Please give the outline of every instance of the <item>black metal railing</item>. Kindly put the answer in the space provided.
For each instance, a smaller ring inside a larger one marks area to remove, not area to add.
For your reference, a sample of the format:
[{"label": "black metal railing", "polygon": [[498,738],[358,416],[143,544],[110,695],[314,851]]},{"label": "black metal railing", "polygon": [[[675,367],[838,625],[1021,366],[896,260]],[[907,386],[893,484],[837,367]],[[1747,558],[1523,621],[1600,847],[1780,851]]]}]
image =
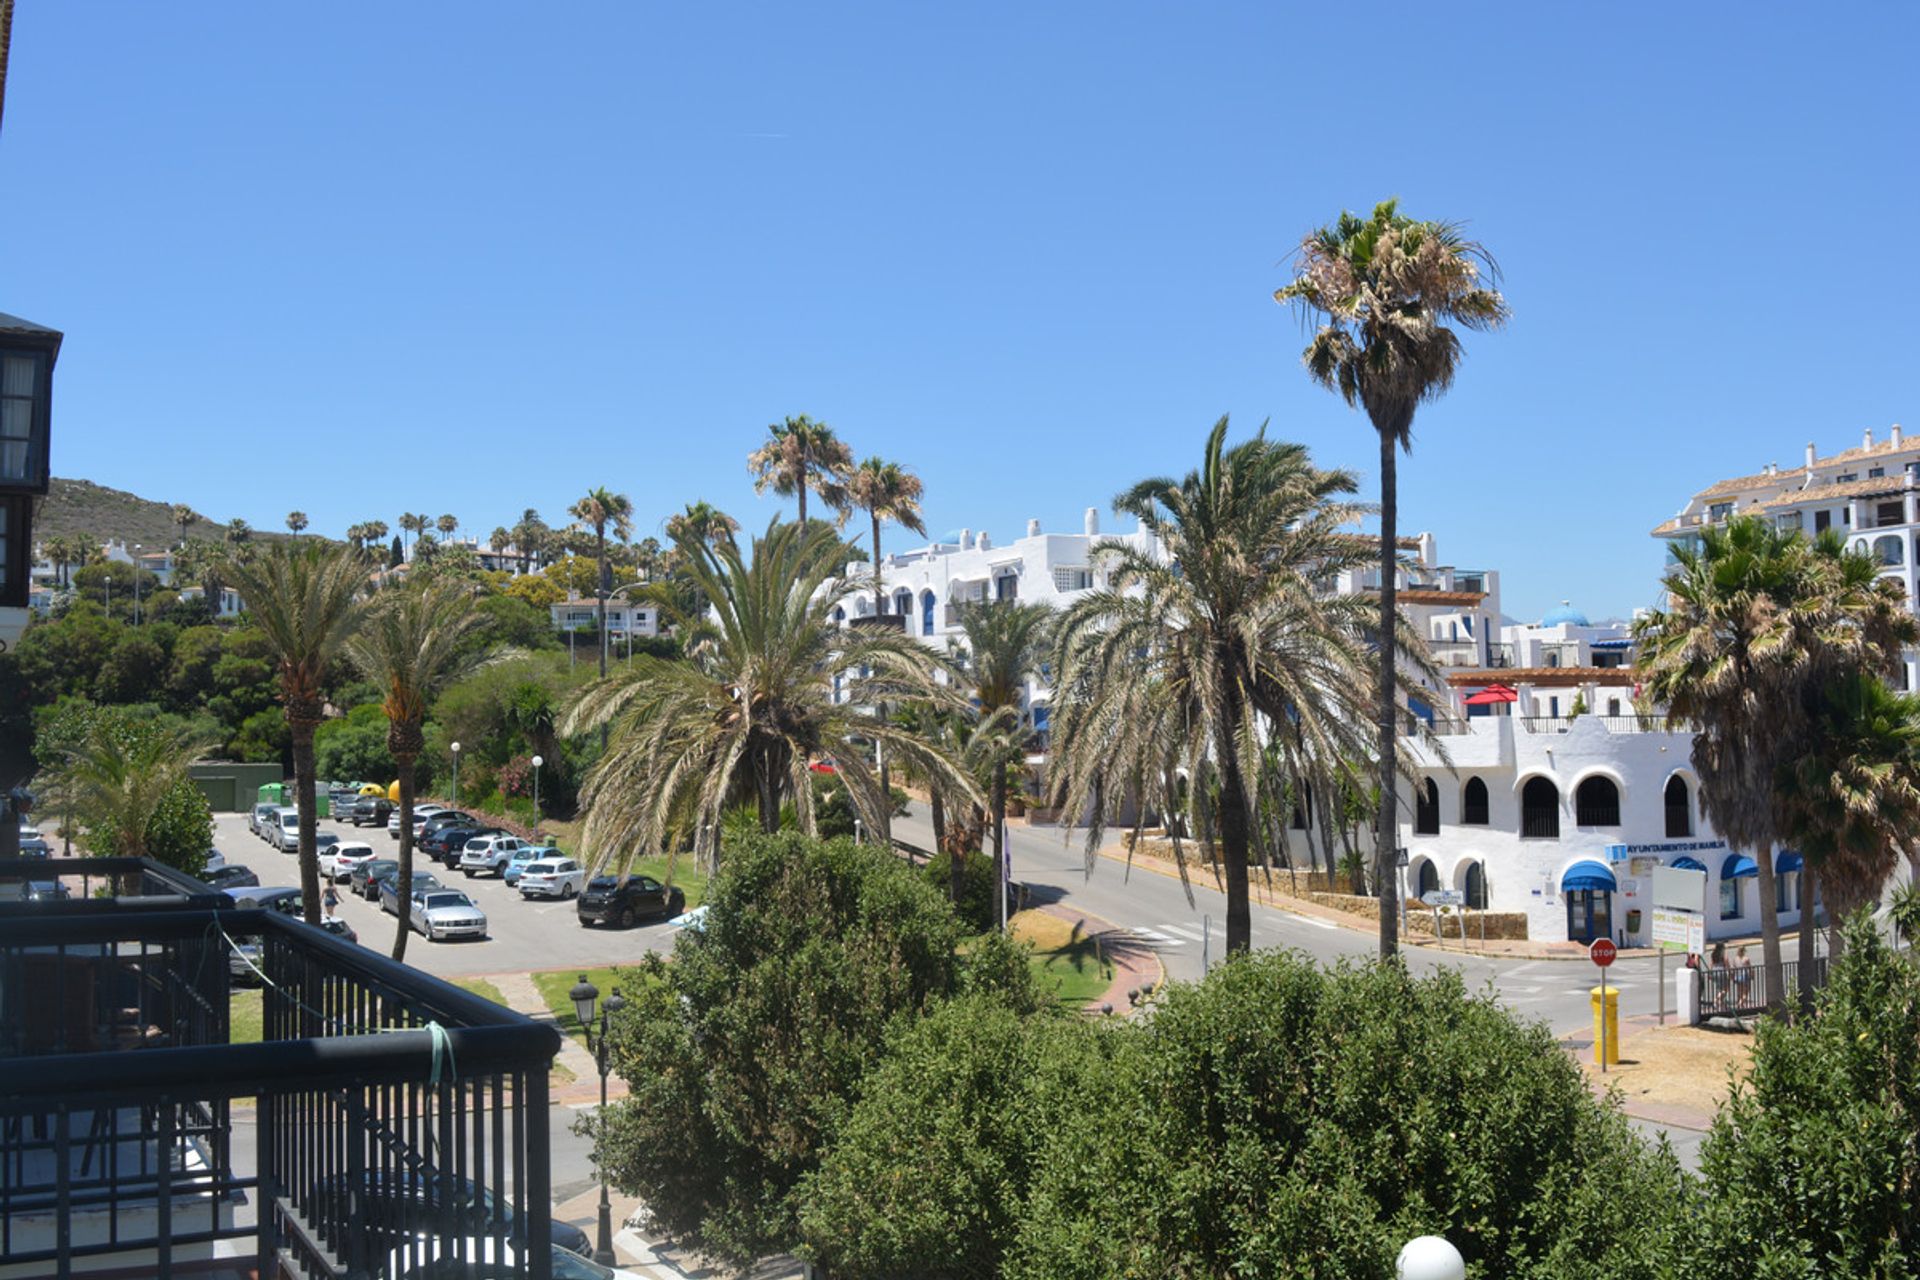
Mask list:
[{"label": "black metal railing", "polygon": [[1562,734],[1570,731],[1573,725],[1589,721],[1597,722],[1609,733],[1623,734],[1667,732],[1670,727],[1668,717],[1663,714],[1636,714],[1614,715],[1589,714],[1575,717],[1563,716],[1517,716],[1526,732],[1536,734]]},{"label": "black metal railing", "polygon": [[[1700,972],[1701,991],[1700,1012],[1702,1018],[1750,1016],[1764,1012],[1770,1005],[1764,965],[1704,967]],[[1796,961],[1783,961],[1782,966],[1782,1005],[1790,1004],[1796,999],[1800,984],[1800,964]],[[1817,988],[1826,982],[1828,960],[1825,956],[1814,958],[1811,973],[1812,985]]]},{"label": "black metal railing", "polygon": [[[267,1275],[369,1277],[433,1257],[486,1260],[497,1274],[550,1279],[547,1071],[560,1042],[554,1029],[274,912],[221,908],[202,892],[0,904],[0,1257],[66,1277],[83,1258],[159,1276],[223,1255]],[[229,1043],[232,942],[257,937],[264,980],[259,1043]],[[250,1131],[234,1124],[247,1099],[258,1099]],[[145,871],[105,868],[124,887]],[[241,1202],[252,1204],[251,1222],[236,1216]],[[18,868],[0,862],[0,881]]]}]

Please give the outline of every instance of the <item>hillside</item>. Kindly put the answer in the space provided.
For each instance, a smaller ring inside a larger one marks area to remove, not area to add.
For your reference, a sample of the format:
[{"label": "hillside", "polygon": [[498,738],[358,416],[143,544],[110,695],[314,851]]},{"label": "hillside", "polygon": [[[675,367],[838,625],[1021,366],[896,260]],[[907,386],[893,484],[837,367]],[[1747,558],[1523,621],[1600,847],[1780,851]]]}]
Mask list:
[{"label": "hillside", "polygon": [[[86,535],[102,541],[119,540],[130,546],[138,544],[153,550],[172,546],[181,535],[172,520],[169,504],[83,480],[52,478],[49,493],[36,514],[34,533],[36,541],[52,536]],[[187,528],[187,537],[220,540],[226,522],[196,513],[197,521]],[[274,537],[273,531],[255,529],[254,537]]]}]

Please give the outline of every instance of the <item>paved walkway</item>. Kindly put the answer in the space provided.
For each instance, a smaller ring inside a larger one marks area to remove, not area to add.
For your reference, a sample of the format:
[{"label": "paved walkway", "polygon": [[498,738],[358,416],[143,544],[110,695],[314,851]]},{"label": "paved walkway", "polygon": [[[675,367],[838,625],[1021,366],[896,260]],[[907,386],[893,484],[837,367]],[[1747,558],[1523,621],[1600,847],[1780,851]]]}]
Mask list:
[{"label": "paved walkway", "polygon": [[[561,1048],[555,1062],[575,1077],[569,1082],[556,1076],[551,1085],[551,1100],[560,1104],[598,1103],[600,1094],[597,1064],[593,1056],[575,1039],[563,1035]],[[528,973],[486,974],[487,979],[500,991],[509,1007],[539,1022],[556,1026],[556,1020]],[[608,1097],[612,1099],[624,1097],[628,1091],[626,1083],[616,1075],[608,1080]]]}]

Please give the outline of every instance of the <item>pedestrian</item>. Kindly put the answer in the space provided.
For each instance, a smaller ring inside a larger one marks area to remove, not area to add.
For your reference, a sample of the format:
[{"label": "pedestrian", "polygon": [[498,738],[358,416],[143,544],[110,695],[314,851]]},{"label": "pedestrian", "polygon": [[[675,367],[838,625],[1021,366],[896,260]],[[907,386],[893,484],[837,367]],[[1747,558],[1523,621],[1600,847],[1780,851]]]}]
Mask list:
[{"label": "pedestrian", "polygon": [[1726,955],[1724,942],[1716,942],[1710,954],[1709,967],[1713,970],[1724,970],[1726,966]]},{"label": "pedestrian", "polygon": [[1748,954],[1748,948],[1743,944],[1736,950],[1735,975],[1736,988],[1743,1004],[1748,1003],[1752,982],[1752,966]]},{"label": "pedestrian", "polygon": [[330,917],[336,913],[339,903],[339,896],[335,885],[329,882],[323,892],[322,901],[324,915]]}]

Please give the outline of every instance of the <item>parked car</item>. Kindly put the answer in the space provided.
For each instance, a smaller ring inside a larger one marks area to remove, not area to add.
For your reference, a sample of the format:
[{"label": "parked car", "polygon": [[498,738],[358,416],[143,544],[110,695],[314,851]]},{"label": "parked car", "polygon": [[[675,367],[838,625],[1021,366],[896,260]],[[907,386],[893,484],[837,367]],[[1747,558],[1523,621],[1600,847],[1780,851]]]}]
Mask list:
[{"label": "parked car", "polygon": [[[396,915],[400,914],[401,892],[398,882],[396,871],[383,875],[379,883],[378,900],[382,911]],[[405,896],[410,898],[424,891],[445,887],[431,872],[414,872],[412,883]]]},{"label": "parked car", "polygon": [[[520,1275],[518,1246],[512,1242],[501,1243],[495,1236],[466,1237],[453,1255],[441,1258],[441,1240],[429,1235],[394,1249],[380,1275],[395,1280],[479,1280],[483,1277]],[[553,1243],[551,1274],[554,1280],[639,1280],[639,1272],[607,1267]],[[556,1234],[561,1223],[553,1224]]]},{"label": "parked car", "polygon": [[339,937],[350,943],[358,944],[358,936],[347,921],[337,916],[329,916],[322,919],[321,926],[324,931]]},{"label": "parked car", "polygon": [[24,835],[20,840],[20,848],[19,857],[50,857],[52,853],[51,845],[40,835],[36,834],[30,837]]},{"label": "parked car", "polygon": [[394,808],[393,804],[383,797],[363,796],[355,801],[348,813],[348,819],[354,827],[370,826],[378,826],[386,824]]},{"label": "parked car", "polygon": [[487,918],[464,892],[448,889],[435,889],[415,893],[411,900],[410,924],[431,941],[457,937],[486,938],[488,927]]},{"label": "parked car", "polygon": [[648,876],[631,874],[624,883],[616,876],[600,876],[589,881],[579,898],[577,913],[581,926],[587,927],[597,923],[613,923],[623,928],[632,927],[639,919],[672,918],[685,910],[685,893],[678,887],[669,887]]},{"label": "parked car", "polygon": [[237,864],[228,864],[218,868],[209,870],[200,877],[202,882],[215,889],[257,887],[259,883],[256,873],[246,866]]},{"label": "parked car", "polygon": [[570,899],[579,894],[585,886],[587,874],[573,859],[563,857],[546,859],[528,864],[518,877],[517,886],[523,897],[543,896]]},{"label": "parked car", "polygon": [[425,812],[416,809],[414,816],[414,833],[416,840],[431,826],[443,825],[447,822],[470,819],[472,815],[442,807],[429,807]]},{"label": "parked car", "polygon": [[393,859],[377,859],[360,864],[351,870],[349,877],[350,892],[371,901],[378,901],[378,883],[381,876],[397,873],[399,862]]},{"label": "parked car", "polygon": [[349,812],[358,799],[357,789],[344,784],[335,784],[329,791],[329,804],[331,816],[338,818]]},{"label": "parked car", "polygon": [[[404,1267],[407,1252],[416,1260],[426,1257],[426,1247],[439,1243],[432,1237],[434,1212],[442,1184],[435,1177],[407,1172],[368,1169],[357,1186],[355,1220],[373,1244],[368,1253],[376,1262],[380,1254],[408,1245],[400,1260]],[[506,1225],[509,1238],[525,1239],[525,1223],[509,1204],[499,1203],[492,1191],[462,1179],[454,1183],[453,1217],[475,1229],[490,1229],[493,1224]],[[570,1223],[553,1217],[549,1222],[549,1237],[555,1249],[555,1279],[583,1274],[602,1280],[600,1274],[561,1271],[560,1253],[570,1253],[576,1262],[590,1256],[594,1248],[586,1233]],[[315,1220],[342,1220],[347,1216],[339,1203],[328,1206],[326,1201],[344,1201],[355,1185],[350,1174],[339,1174],[314,1186],[310,1200],[320,1207]],[[403,1274],[390,1264],[377,1273],[388,1280]],[[468,1280],[469,1271],[455,1271],[449,1274]],[[442,1273],[427,1270],[422,1276],[436,1276]]]},{"label": "parked car", "polygon": [[282,852],[296,852],[298,847],[298,813],[296,808],[282,807],[275,813],[274,824],[269,833],[269,841]]},{"label": "parked car", "polygon": [[[413,811],[414,829],[417,835],[424,818],[442,810],[440,806],[428,805],[417,805]],[[399,833],[399,809],[396,805],[388,820],[388,833],[397,839]]]},{"label": "parked car", "polygon": [[249,810],[248,825],[250,831],[257,836],[264,836],[267,822],[278,806],[270,803],[257,803]]},{"label": "parked car", "polygon": [[318,851],[317,861],[320,875],[336,882],[348,878],[355,866],[362,862],[374,860],[375,854],[372,846],[363,842],[341,842],[334,836],[333,841],[324,851]]},{"label": "parked car", "polygon": [[315,852],[317,860],[329,857],[341,842],[338,835],[329,831],[317,831],[315,837]]},{"label": "parked car", "polygon": [[496,831],[474,835],[463,844],[458,861],[458,869],[470,878],[474,875],[484,873],[503,874],[505,868],[518,852],[528,847],[525,841],[508,833]]},{"label": "parked car", "polygon": [[32,880],[28,881],[21,900],[32,902],[40,902],[64,900],[71,898],[71,892],[65,884],[57,880]]},{"label": "parked car", "polygon": [[417,847],[428,857],[444,864],[450,869],[457,867],[459,858],[466,844],[472,839],[501,831],[496,827],[485,827],[472,823],[457,823],[430,829],[422,835]]},{"label": "parked car", "polygon": [[547,845],[526,845],[514,853],[501,871],[501,877],[508,886],[515,886],[522,872],[532,863],[566,856],[558,847]]}]

